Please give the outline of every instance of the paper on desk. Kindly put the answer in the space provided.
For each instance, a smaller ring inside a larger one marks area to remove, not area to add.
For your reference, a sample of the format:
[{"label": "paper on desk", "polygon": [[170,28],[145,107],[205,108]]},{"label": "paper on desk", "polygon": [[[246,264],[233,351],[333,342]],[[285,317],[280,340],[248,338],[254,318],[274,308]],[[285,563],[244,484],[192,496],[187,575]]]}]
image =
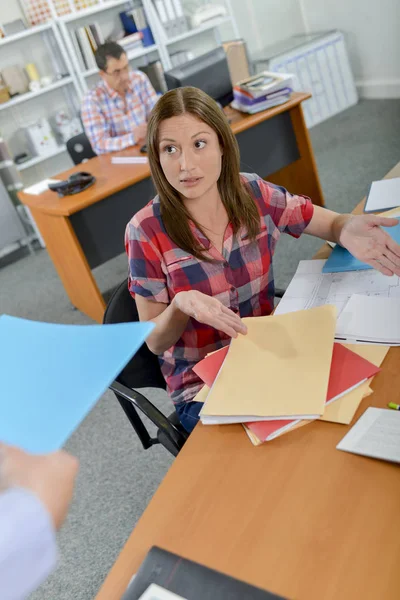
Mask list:
[{"label": "paper on desk", "polygon": [[48,185],[52,183],[57,183],[61,180],[51,179],[45,179],[31,186],[24,189],[23,191],[28,194],[37,195],[38,195],[48,190]]},{"label": "paper on desk", "polygon": [[336,448],[340,450],[374,458],[400,463],[400,412],[388,409],[382,409],[369,407],[341,441]]},{"label": "paper on desk", "polygon": [[[323,414],[328,384],[333,348],[333,340],[336,317],[336,309],[330,305],[309,310],[285,315],[251,318],[244,319],[248,329],[247,335],[232,339],[226,359],[212,387],[200,414],[201,421],[206,422],[209,417],[213,420],[222,417],[221,422],[233,422],[231,418],[236,418],[236,422],[259,420],[297,418],[312,418]],[[313,385],[309,385],[312,379]]]},{"label": "paper on desk", "polygon": [[347,303],[338,319],[336,330],[336,336],[349,341],[359,341],[371,343],[382,343],[386,345],[395,346],[400,345],[400,296],[391,298],[375,296],[368,296],[353,294]]},{"label": "paper on desk", "polygon": [[295,274],[275,311],[276,315],[328,304],[336,306],[339,316],[347,302],[353,294],[400,298],[400,278],[396,276],[388,277],[374,270],[338,273],[321,273],[326,260],[300,261]]},{"label": "paper on desk", "polygon": [[389,179],[383,179],[372,183],[368,194],[364,210],[364,212],[383,211],[381,210],[389,209],[400,206],[400,178],[391,178]]},{"label": "paper on desk", "polygon": [[[357,388],[349,392],[334,402],[326,405],[324,413],[320,418],[320,420],[337,423],[345,424],[349,424],[353,418],[363,398],[372,393],[369,382],[366,382]],[[347,348],[377,366],[380,367],[389,350],[387,346],[352,344],[342,344]]]},{"label": "paper on desk", "polygon": [[152,583],[147,589],[140,597],[139,600],[186,600],[185,598],[170,591],[162,587],[157,584]]},{"label": "paper on desk", "polygon": [[111,325],[61,325],[35,322],[4,315],[0,319],[0,441],[15,445],[34,453],[50,452],[61,447],[107,388],[142,344],[155,325],[151,323],[127,323]]},{"label": "paper on desk", "polygon": [[111,163],[114,164],[144,164],[148,163],[148,159],[146,156],[140,157],[142,156],[112,156],[111,159]]}]

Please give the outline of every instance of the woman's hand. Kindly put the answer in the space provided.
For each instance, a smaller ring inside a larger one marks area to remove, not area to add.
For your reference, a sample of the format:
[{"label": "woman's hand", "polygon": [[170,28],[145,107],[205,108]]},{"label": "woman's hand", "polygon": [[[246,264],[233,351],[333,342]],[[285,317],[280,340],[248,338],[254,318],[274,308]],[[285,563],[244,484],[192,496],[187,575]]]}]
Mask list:
[{"label": "woman's hand", "polygon": [[177,308],[183,313],[201,323],[211,326],[233,338],[237,337],[238,333],[247,334],[247,329],[240,317],[226,307],[217,299],[195,290],[190,291],[180,292],[173,298]]},{"label": "woman's hand", "polygon": [[395,275],[400,276],[400,245],[395,242],[386,231],[380,227],[391,227],[398,224],[398,219],[388,218],[372,215],[353,215],[346,219],[341,229],[339,236],[339,243],[349,251],[355,257],[363,262],[367,263],[382,273],[389,276]]}]

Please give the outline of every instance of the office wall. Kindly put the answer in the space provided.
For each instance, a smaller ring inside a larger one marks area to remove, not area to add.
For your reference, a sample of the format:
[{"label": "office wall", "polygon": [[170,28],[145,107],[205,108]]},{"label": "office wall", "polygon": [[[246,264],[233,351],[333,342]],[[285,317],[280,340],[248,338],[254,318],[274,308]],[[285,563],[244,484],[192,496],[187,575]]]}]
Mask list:
[{"label": "office wall", "polygon": [[246,40],[250,52],[260,50],[267,46],[287,37],[303,32],[304,28],[301,11],[298,0],[230,0],[231,4],[239,29],[241,36]]},{"label": "office wall", "polygon": [[303,11],[305,28],[311,31],[324,30],[336,28],[341,30],[345,33],[352,66],[360,95],[372,98],[400,98],[400,37],[399,33],[400,17],[400,0],[381,0],[377,2],[367,2],[363,0],[310,0],[299,0],[299,4]]}]

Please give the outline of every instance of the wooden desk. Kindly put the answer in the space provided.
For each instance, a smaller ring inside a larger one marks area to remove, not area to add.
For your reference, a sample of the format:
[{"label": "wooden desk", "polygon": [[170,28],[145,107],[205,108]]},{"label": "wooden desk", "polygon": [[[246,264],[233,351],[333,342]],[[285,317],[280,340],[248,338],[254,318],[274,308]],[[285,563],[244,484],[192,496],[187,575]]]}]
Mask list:
[{"label": "wooden desk", "polygon": [[[122,253],[125,228],[132,215],[148,203],[155,194],[152,184],[148,165],[112,165],[110,155],[102,155],[60,174],[55,178],[63,180],[73,173],[82,170],[88,171],[96,177],[96,184],[80,194],[60,199],[55,193],[48,191],[38,196],[19,193],[20,201],[29,207],[44,239],[48,251],[72,304],[95,320],[102,322],[105,303],[92,274],[91,269]],[[322,192],[308,133],[302,113],[301,102],[309,98],[311,94],[295,93],[287,103],[254,115],[245,115],[231,109],[227,110],[233,132],[237,135],[241,155],[241,171],[254,172],[292,191],[309,195],[316,204],[323,205]],[[136,147],[115,154],[122,155],[140,154]]]},{"label": "wooden desk", "polygon": [[[399,560],[400,554],[400,467],[395,465],[338,451],[334,448],[349,429],[345,425],[317,422],[258,447],[252,446],[240,425],[210,426],[198,425],[170,469],[133,532],[97,596],[97,600],[120,600],[131,576],[137,570],[151,546],[156,545],[253,584],[295,600],[397,600],[400,596]],[[363,400],[354,420],[369,406],[385,407],[389,399],[400,404],[400,348],[392,348],[385,359],[381,372],[373,381],[374,394]],[[400,176],[400,163],[388,176]]]}]

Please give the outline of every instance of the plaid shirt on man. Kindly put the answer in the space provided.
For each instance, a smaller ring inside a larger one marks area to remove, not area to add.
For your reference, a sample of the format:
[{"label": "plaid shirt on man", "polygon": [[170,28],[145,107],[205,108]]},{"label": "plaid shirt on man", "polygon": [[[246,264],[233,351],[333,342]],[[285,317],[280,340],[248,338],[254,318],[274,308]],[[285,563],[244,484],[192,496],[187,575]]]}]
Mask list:
[{"label": "plaid shirt on man", "polygon": [[[132,295],[138,294],[153,301],[169,304],[179,291],[196,290],[214,297],[242,317],[269,315],[274,308],[274,281],[272,263],[272,256],[281,233],[287,233],[298,238],[312,219],[313,206],[309,198],[289,194],[285,189],[268,183],[255,174],[240,174],[256,203],[260,214],[260,230],[255,242],[251,242],[244,226],[235,235],[230,223],[226,229],[222,255],[191,222],[193,234],[216,262],[201,261],[176,246],[166,232],[160,213],[160,202],[158,196],[132,218],[126,229],[125,243],[129,261],[129,289]],[[209,353],[229,344],[230,336],[190,318],[181,338],[159,358],[170,396],[174,403],[191,401],[204,384],[191,368]]]},{"label": "plaid shirt on man", "polygon": [[103,80],[85,95],[82,105],[82,111],[81,116],[85,131],[95,152],[101,154],[121,150],[137,143],[132,132],[134,127],[147,122],[150,113],[157,101],[157,95],[146,75],[140,71],[131,71],[129,89],[124,98]]}]

